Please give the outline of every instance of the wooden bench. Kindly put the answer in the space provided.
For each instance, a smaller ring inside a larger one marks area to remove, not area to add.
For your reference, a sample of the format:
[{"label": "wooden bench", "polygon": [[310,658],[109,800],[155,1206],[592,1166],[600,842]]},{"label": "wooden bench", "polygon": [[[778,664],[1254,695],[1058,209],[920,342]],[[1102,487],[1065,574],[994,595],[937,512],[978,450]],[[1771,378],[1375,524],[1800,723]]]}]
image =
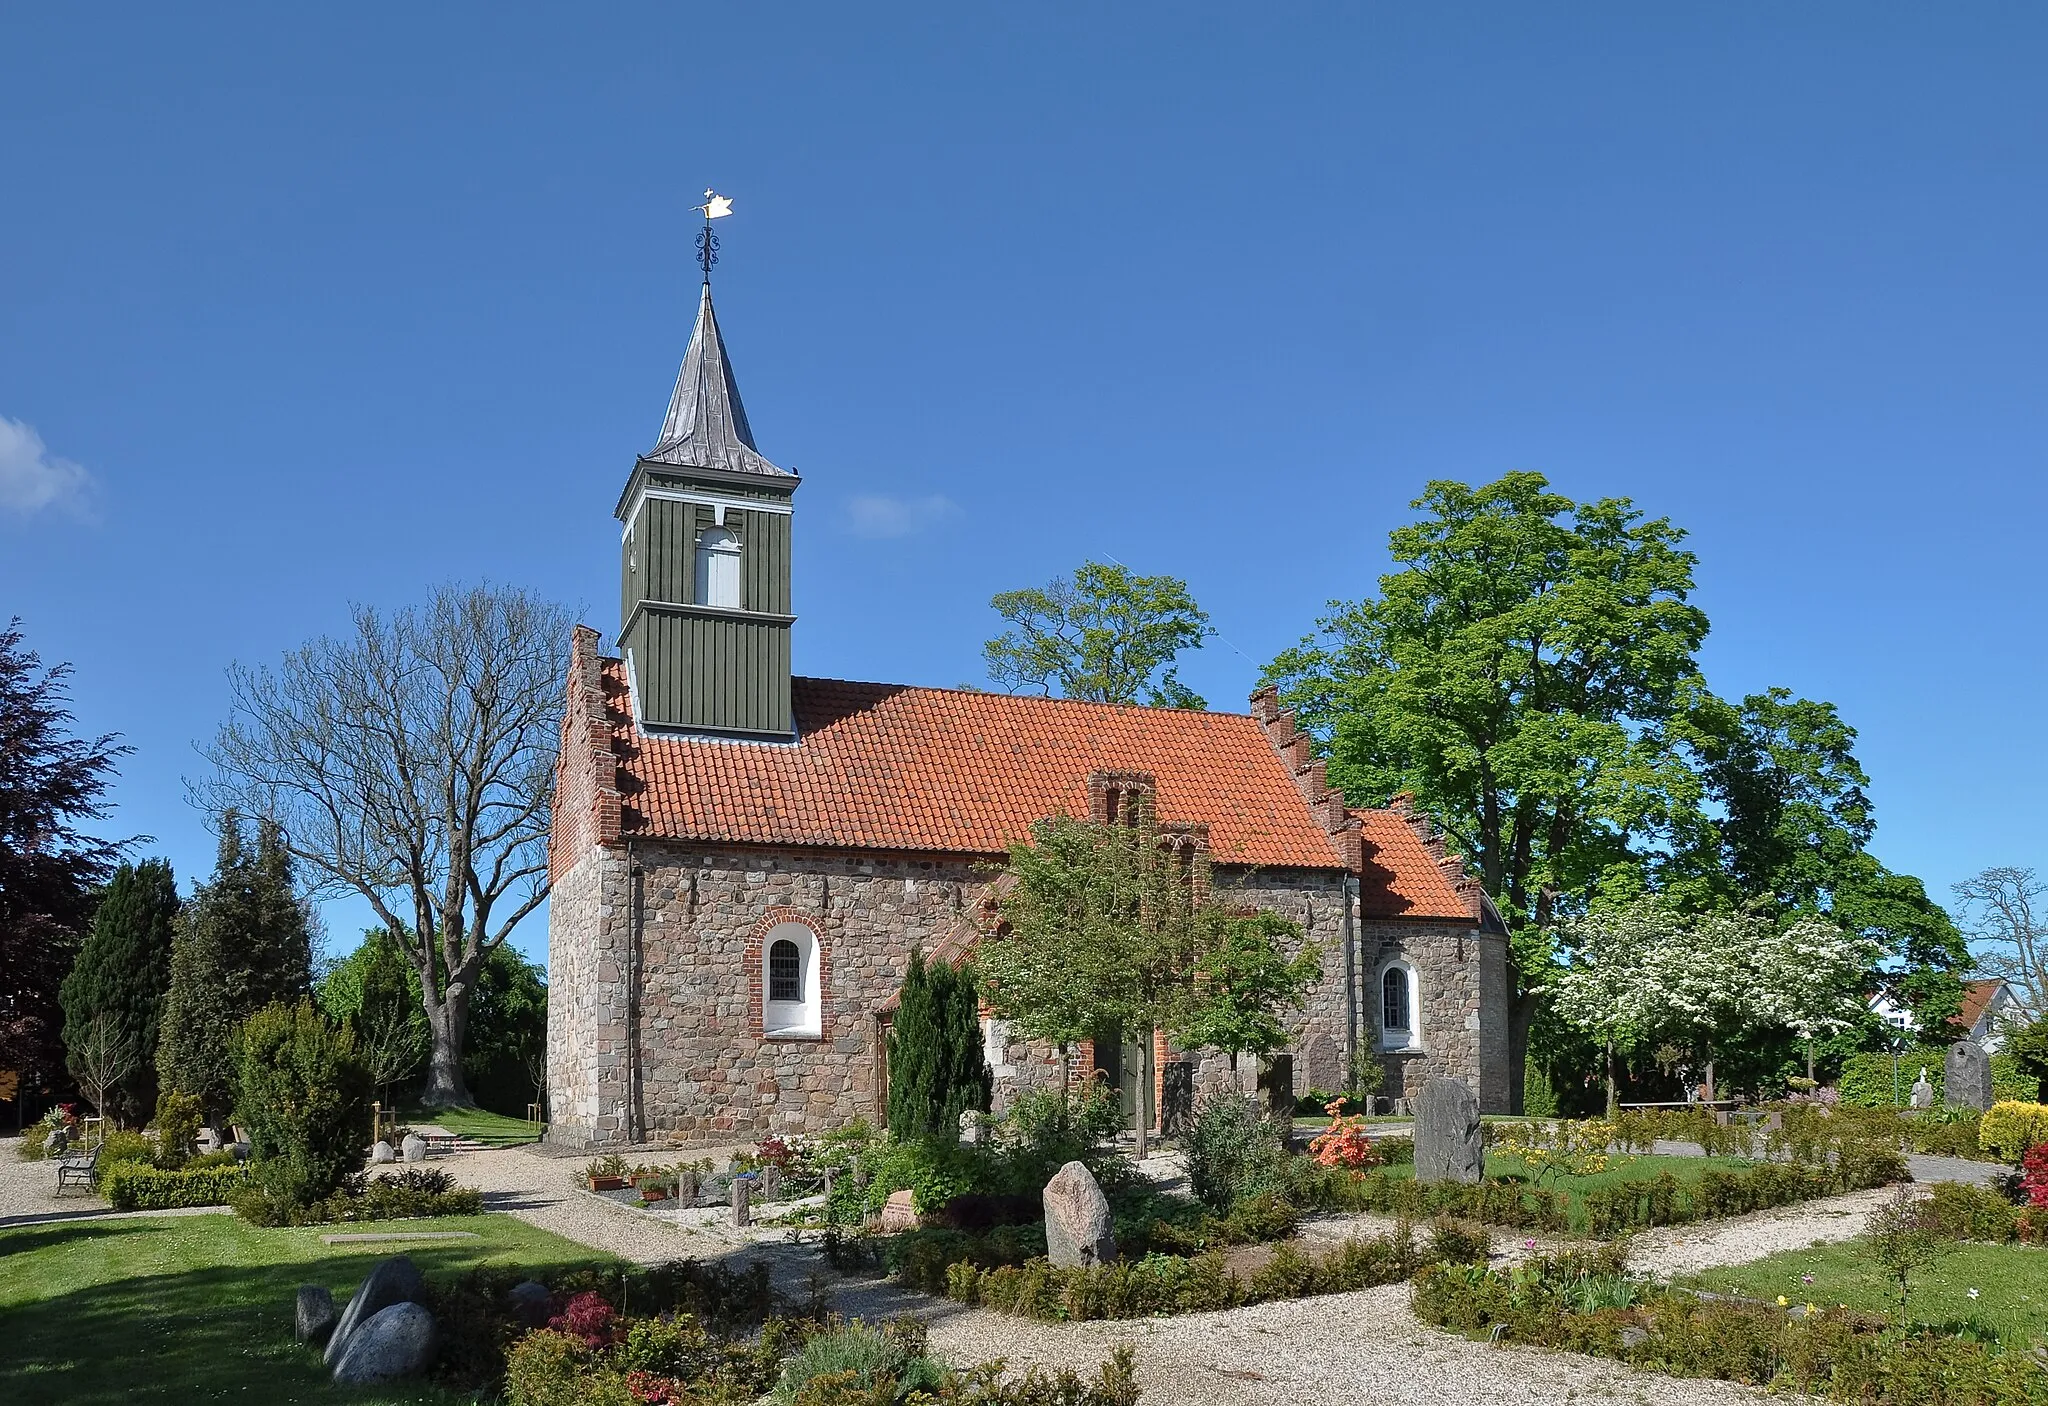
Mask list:
[{"label": "wooden bench", "polygon": [[103,1144],[97,1145],[87,1154],[75,1154],[63,1157],[57,1162],[57,1195],[61,1196],[67,1186],[77,1184],[90,1193],[93,1188],[93,1179]]}]

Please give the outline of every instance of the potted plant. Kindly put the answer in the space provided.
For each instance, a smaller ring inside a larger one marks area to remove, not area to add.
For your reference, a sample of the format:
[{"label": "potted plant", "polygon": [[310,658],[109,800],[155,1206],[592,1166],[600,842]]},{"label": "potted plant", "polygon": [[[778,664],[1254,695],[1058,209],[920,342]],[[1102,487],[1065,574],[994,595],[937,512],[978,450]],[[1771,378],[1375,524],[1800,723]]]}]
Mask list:
[{"label": "potted plant", "polygon": [[585,1171],[590,1190],[594,1192],[620,1190],[628,1185],[628,1168],[622,1156],[615,1153],[594,1160],[587,1165]]}]

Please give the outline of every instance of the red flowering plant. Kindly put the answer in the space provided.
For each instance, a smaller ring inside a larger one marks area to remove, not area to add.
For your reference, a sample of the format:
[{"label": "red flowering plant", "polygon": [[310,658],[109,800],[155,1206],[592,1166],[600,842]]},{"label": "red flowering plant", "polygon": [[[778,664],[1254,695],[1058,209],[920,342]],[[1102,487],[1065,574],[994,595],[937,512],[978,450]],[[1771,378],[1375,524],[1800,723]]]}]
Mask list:
[{"label": "red flowering plant", "polygon": [[685,1385],[673,1377],[635,1368],[626,1374],[626,1386],[633,1399],[651,1406],[685,1406],[696,1399]]},{"label": "red flowering plant", "polygon": [[615,1311],[609,1302],[594,1291],[584,1291],[569,1299],[562,1313],[549,1320],[549,1327],[581,1340],[593,1350],[609,1346],[615,1339],[614,1325]]},{"label": "red flowering plant", "polygon": [[1309,1144],[1309,1152],[1319,1165],[1331,1168],[1347,1168],[1360,1177],[1366,1168],[1380,1165],[1384,1159],[1366,1131],[1366,1119],[1363,1115],[1344,1116],[1344,1100],[1340,1098],[1324,1106],[1330,1125]]},{"label": "red flowering plant", "polygon": [[2048,1209],[2048,1142],[2031,1147],[2025,1154],[2021,1164],[2021,1184],[2029,1206],[2033,1208]]}]

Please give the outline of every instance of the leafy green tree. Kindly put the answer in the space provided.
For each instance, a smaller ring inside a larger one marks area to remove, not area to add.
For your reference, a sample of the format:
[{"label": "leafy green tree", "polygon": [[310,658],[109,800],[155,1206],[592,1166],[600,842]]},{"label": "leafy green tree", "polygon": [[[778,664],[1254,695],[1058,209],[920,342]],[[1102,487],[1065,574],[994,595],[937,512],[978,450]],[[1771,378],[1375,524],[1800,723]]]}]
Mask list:
[{"label": "leafy green tree", "polygon": [[[1142,1052],[1141,1091],[1152,1086],[1152,1031],[1203,1028],[1225,1039],[1262,1039],[1302,969],[1278,955],[1283,943],[1299,943],[1299,927],[1274,914],[1248,921],[1213,898],[1198,903],[1190,875],[1161,849],[1150,825],[1108,825],[1057,816],[1034,825],[1031,840],[1012,844],[1008,868],[1014,882],[998,898],[1007,931],[1000,939],[983,943],[978,955],[991,1007],[1021,1034],[1060,1046],[1063,1057],[1070,1044],[1118,1029],[1138,1036]],[[1141,1155],[1147,1145],[1142,1091],[1132,1111]]]},{"label": "leafy green tree", "polygon": [[1170,576],[1138,576],[1122,565],[1088,561],[1075,571],[1071,580],[1056,580],[1045,587],[1000,593],[990,603],[1011,628],[983,646],[988,678],[1010,692],[1025,691],[1100,702],[1202,709],[1207,703],[1178,680],[1173,662],[1182,651],[1198,648],[1213,631],[1182,580]]},{"label": "leafy green tree", "polygon": [[75,1073],[82,1050],[102,1018],[110,1024],[114,1039],[136,1056],[127,1075],[108,1089],[108,1101],[116,1117],[129,1123],[147,1116],[156,1103],[157,1085],[154,1063],[164,1003],[169,987],[173,927],[181,903],[170,864],[164,859],[121,865],[110,881],[94,915],[93,924],[59,993],[65,1016],[64,1035]]},{"label": "leafy green tree", "polygon": [[119,759],[132,751],[109,734],[90,740],[71,736],[66,664],[45,668],[36,652],[26,648],[18,617],[0,631],[0,1071],[20,1071],[23,1096],[62,1067],[64,1054],[59,990],[93,913],[98,889],[113,871],[126,845],[86,835],[79,826],[107,815],[105,795]]},{"label": "leafy green tree", "polygon": [[1186,1048],[1213,1048],[1228,1054],[1234,1071],[1242,1053],[1263,1057],[1289,1044],[1289,1033],[1281,1018],[1282,1011],[1304,1009],[1308,990],[1323,977],[1319,950],[1311,943],[1289,958],[1282,944],[1300,940],[1300,926],[1271,911],[1237,913],[1209,904],[1197,912],[1201,951],[1185,999],[1167,1027],[1172,1040]]},{"label": "leafy green tree", "polygon": [[927,963],[919,950],[913,950],[901,992],[889,1050],[888,1126],[893,1138],[957,1137],[961,1114],[989,1110],[992,1099],[992,1076],[984,1057],[974,982],[971,974],[942,962]]},{"label": "leafy green tree", "polygon": [[258,824],[256,850],[250,851],[242,818],[232,810],[222,815],[215,872],[181,910],[173,933],[170,986],[165,1001],[156,1056],[161,1086],[199,1096],[210,1114],[225,1110],[234,1098],[236,1032],[252,1014],[270,1004],[295,1002],[310,994],[311,942],[307,911],[293,891],[290,861],[281,846],[279,829],[267,820]]},{"label": "leafy green tree", "polygon": [[549,995],[544,967],[527,961],[508,945],[487,952],[481,965],[469,1021],[463,1063],[466,1082],[480,1107],[509,1115],[524,1116],[526,1103],[540,1097],[531,1070],[544,1067]]},{"label": "leafy green tree", "polygon": [[1433,481],[1415,505],[1425,516],[1390,535],[1395,572],[1381,578],[1379,598],[1337,604],[1314,635],[1270,663],[1264,674],[1328,754],[1330,780],[1355,805],[1379,804],[1400,791],[1413,792],[1469,858],[1517,937],[1510,1031],[1511,1087],[1521,1090],[1528,1033],[1549,961],[1545,934],[1557,917],[1582,906],[1610,869],[1641,867],[1637,842],[1669,833],[1673,818],[1697,809],[1700,788],[1674,724],[1705,691],[1694,659],[1708,620],[1690,601],[1695,558],[1667,518],[1645,519],[1626,498],[1575,504],[1534,473],[1512,473],[1481,487]]},{"label": "leafy green tree", "polygon": [[300,1208],[333,1193],[346,1176],[363,1168],[367,1143],[370,1079],[358,1056],[352,1032],[329,1022],[308,998],[294,1005],[270,1004],[251,1016],[237,1034],[238,1065],[236,1119],[248,1130],[260,1185],[275,1203]]},{"label": "leafy green tree", "polygon": [[1777,916],[1818,915],[1872,944],[1887,966],[1885,985],[1908,1005],[1927,1038],[1940,1039],[1961,1008],[1963,976],[1971,967],[1967,943],[1948,914],[1928,898],[1919,880],[1890,871],[1867,850],[1876,829],[1867,776],[1854,754],[1855,731],[1830,703],[1807,700],[1778,687],[1743,699],[1740,706],[1705,697],[1693,715],[1691,737],[1704,787],[1703,805],[1675,827],[1679,833],[1659,880],[1665,891],[1696,908],[1763,905]]}]

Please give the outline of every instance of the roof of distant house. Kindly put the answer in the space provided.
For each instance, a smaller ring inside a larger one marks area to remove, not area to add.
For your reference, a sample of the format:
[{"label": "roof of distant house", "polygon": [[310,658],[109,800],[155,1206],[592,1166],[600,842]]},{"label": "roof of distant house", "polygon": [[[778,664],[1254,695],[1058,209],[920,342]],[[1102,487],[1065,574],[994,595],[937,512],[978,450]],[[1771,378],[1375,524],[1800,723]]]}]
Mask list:
[{"label": "roof of distant house", "polygon": [[1965,1029],[1974,1029],[2005,982],[2001,978],[1967,980],[1964,984],[1960,1021]]}]

